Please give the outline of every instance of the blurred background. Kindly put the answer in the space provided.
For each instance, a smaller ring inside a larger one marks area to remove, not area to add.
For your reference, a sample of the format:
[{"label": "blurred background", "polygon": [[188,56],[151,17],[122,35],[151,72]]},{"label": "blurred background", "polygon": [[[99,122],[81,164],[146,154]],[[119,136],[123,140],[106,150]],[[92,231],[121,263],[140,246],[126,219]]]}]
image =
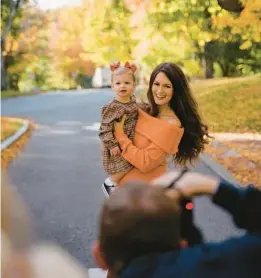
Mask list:
[{"label": "blurred background", "polygon": [[233,12],[222,9],[222,0],[80,0],[1,0],[1,15],[1,59],[1,88],[5,94],[20,93],[31,91],[38,92],[59,89],[72,89],[89,88],[93,86],[107,86],[107,84],[95,85],[93,79],[95,71],[105,69],[111,61],[119,60],[123,62],[127,60],[135,62],[139,66],[138,78],[139,84],[146,84],[151,71],[155,66],[163,61],[173,61],[181,66],[191,81],[195,79],[248,76],[261,72],[260,66],[261,62],[261,8],[260,0],[230,0],[230,10],[233,10],[233,3],[239,3]]}]

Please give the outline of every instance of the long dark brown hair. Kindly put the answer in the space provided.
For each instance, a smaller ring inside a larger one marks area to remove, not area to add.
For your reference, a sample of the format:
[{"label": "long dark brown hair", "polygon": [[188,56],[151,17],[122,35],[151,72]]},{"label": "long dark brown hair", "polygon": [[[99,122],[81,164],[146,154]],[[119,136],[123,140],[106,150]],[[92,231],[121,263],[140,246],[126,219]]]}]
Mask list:
[{"label": "long dark brown hair", "polygon": [[192,160],[198,157],[200,153],[204,150],[204,146],[208,141],[209,134],[208,133],[208,128],[202,121],[198,111],[198,106],[196,101],[193,96],[186,77],[180,67],[175,64],[170,62],[166,62],[159,65],[154,69],[151,75],[147,95],[151,108],[151,115],[156,117],[159,113],[159,108],[154,99],[152,92],[152,87],[155,79],[159,72],[163,72],[172,83],[173,91],[173,95],[169,104],[170,107],[179,119],[184,130],[184,134],[179,145],[178,153],[174,156],[174,161],[184,166],[188,162],[192,163]]}]

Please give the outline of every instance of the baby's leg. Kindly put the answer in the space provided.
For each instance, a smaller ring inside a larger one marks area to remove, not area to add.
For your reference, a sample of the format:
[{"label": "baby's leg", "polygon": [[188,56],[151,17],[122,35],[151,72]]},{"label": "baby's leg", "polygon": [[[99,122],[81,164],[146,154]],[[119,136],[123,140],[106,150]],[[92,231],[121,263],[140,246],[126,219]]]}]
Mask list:
[{"label": "baby's leg", "polygon": [[102,183],[102,188],[107,198],[113,191],[114,191],[119,181],[126,175],[128,171],[124,171],[126,172],[120,172],[113,174],[105,180],[103,184]]},{"label": "baby's leg", "polygon": [[115,184],[119,184],[117,183],[126,175],[128,171],[123,171],[125,172],[119,172],[111,175],[110,177],[111,181]]}]

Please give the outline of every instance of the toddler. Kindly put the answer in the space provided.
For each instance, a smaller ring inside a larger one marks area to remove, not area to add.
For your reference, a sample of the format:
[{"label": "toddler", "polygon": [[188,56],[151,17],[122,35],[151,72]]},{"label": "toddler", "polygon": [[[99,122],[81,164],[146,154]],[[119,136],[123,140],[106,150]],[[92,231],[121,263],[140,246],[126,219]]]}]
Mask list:
[{"label": "toddler", "polygon": [[133,93],[136,85],[135,76],[136,66],[127,62],[122,67],[118,61],[117,63],[110,64],[110,68],[112,72],[111,83],[111,87],[115,94],[115,98],[110,103],[103,105],[101,113],[101,123],[99,133],[99,137],[102,142],[102,157],[104,170],[111,176],[106,179],[102,186],[104,193],[108,197],[112,190],[114,190],[116,185],[133,166],[121,156],[121,150],[114,136],[114,122],[122,119],[123,115],[126,115],[126,119],[124,123],[124,133],[133,141],[135,128],[138,117],[138,107]]}]

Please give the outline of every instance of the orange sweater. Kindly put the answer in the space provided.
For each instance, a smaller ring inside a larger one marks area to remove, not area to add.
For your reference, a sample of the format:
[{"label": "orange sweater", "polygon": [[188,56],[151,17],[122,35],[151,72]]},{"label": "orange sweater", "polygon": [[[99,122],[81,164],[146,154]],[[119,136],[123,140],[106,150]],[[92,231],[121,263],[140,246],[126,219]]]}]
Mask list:
[{"label": "orange sweater", "polygon": [[139,109],[139,114],[137,124],[135,130],[135,134],[133,143],[123,132],[116,132],[115,136],[122,150],[122,156],[135,167],[129,171],[119,183],[122,184],[131,180],[141,180],[145,182],[148,182],[166,172],[167,168],[166,157],[167,159],[168,154],[173,154],[177,153],[179,144],[185,130],[177,125],[171,124],[167,122],[151,116],[143,111]]}]

